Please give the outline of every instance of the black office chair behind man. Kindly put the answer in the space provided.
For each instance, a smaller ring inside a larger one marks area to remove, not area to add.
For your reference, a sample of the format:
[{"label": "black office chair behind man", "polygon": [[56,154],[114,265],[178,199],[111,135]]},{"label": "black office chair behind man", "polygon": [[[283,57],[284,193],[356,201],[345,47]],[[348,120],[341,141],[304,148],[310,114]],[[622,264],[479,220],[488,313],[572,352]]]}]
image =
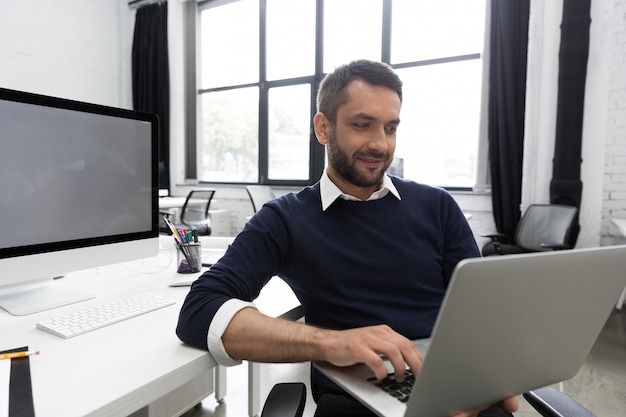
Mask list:
[{"label": "black office chair behind man", "polygon": [[482,256],[514,254],[518,253],[548,251],[555,250],[572,249],[576,242],[576,237],[572,230],[577,217],[577,208],[572,206],[549,204],[533,204],[526,210],[517,227],[513,241],[509,241],[504,234],[494,233],[481,235],[492,240],[482,247]]},{"label": "black office chair behind man", "polygon": [[[178,229],[186,229],[194,231],[199,235],[207,236],[211,234],[211,220],[209,211],[212,198],[215,192],[214,190],[191,190],[188,194],[184,203],[180,211],[180,220],[174,225]],[[175,211],[169,211],[163,210],[159,213],[173,222]],[[172,234],[166,223],[160,224],[160,233]]]}]

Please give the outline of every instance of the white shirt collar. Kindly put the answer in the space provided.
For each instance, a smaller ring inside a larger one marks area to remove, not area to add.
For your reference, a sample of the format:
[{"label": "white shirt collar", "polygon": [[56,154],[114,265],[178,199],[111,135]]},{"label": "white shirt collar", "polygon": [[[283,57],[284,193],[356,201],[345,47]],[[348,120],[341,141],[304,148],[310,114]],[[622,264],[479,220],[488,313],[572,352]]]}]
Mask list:
[{"label": "white shirt collar", "polygon": [[[358,198],[342,192],[330,179],[326,170],[325,170],[320,180],[320,190],[322,206],[322,210],[324,211],[338,198],[355,201],[361,201]],[[385,173],[380,189],[373,193],[366,201],[374,200],[382,198],[390,192],[399,200],[402,200],[396,188],[391,179],[386,173]]]}]

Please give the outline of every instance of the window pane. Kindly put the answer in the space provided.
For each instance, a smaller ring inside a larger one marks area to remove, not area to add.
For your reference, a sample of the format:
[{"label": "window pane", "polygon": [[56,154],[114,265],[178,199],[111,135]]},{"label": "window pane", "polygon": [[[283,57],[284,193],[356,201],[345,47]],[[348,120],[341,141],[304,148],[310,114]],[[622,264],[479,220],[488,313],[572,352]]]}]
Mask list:
[{"label": "window pane", "polygon": [[316,13],[315,0],[267,0],[267,80],[273,80],[312,75],[315,69],[315,19]]},{"label": "window pane", "polygon": [[479,118],[481,94],[481,60],[472,60],[436,65],[416,67],[397,71],[404,83],[403,91],[404,98],[398,135],[396,155],[404,159],[404,176],[415,181],[438,186],[471,187],[475,185]]},{"label": "window pane", "polygon": [[259,97],[258,88],[248,88],[202,94],[202,122],[201,131],[202,143],[201,177],[201,181],[228,182],[258,182],[258,105]]},{"label": "window pane", "polygon": [[259,81],[259,7],[258,0],[242,0],[218,7],[206,9],[201,12],[201,36],[200,40],[201,54],[201,88],[208,88],[241,84]]},{"label": "window pane", "polygon": [[324,72],[328,73],[338,66],[355,59],[381,60],[382,6],[382,0],[334,0],[324,2]]},{"label": "window pane", "polygon": [[485,15],[485,0],[456,0],[434,1],[394,0],[392,10],[392,34],[391,57],[392,63],[408,62],[452,56],[469,54],[482,53],[483,46]]},{"label": "window pane", "polygon": [[311,91],[310,84],[269,89],[268,95],[269,109],[268,121],[269,125],[269,165],[268,174],[270,179],[309,179],[310,141],[310,101]]}]

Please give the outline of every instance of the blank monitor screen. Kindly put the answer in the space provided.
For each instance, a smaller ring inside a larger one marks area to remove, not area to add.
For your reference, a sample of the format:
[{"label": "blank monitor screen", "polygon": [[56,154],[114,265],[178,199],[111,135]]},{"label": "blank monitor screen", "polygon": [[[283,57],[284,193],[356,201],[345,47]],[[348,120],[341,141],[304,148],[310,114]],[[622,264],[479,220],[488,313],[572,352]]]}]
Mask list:
[{"label": "blank monitor screen", "polygon": [[[78,269],[108,264],[145,256],[159,246],[153,243],[158,237],[158,191],[157,164],[158,120],[155,115],[0,89],[0,293],[4,286],[43,276],[49,277]],[[125,254],[111,251],[117,244]],[[79,251],[89,248],[88,252]]]}]

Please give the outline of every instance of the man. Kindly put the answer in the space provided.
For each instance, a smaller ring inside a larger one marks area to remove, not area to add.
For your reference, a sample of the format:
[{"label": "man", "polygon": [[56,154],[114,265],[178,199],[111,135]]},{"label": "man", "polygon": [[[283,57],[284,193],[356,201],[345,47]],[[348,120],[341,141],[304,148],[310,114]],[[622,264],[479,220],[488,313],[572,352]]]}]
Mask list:
[{"label": "man", "polygon": [[[184,342],[209,350],[219,364],[231,365],[243,360],[262,362],[294,362],[322,360],[341,366],[365,362],[380,379],[388,374],[380,355],[390,358],[397,375],[403,375],[406,363],[415,372],[419,371],[423,357],[411,340],[430,335],[453,269],[461,259],[479,256],[478,248],[463,214],[451,196],[443,190],[388,176],[385,172],[393,159],[402,99],[402,82],[388,65],[361,59],[338,68],[324,79],[318,93],[318,112],[314,118],[314,129],[319,142],[327,148],[328,166],[319,183],[267,203],[247,224],[222,259],[194,283],[181,311],[177,332]],[[289,322],[264,316],[251,304],[267,281],[276,274],[291,286],[304,308],[307,324]],[[318,415],[372,415],[318,372],[312,369],[312,392],[318,404]],[[517,404],[512,397],[502,405],[513,412]]]}]

